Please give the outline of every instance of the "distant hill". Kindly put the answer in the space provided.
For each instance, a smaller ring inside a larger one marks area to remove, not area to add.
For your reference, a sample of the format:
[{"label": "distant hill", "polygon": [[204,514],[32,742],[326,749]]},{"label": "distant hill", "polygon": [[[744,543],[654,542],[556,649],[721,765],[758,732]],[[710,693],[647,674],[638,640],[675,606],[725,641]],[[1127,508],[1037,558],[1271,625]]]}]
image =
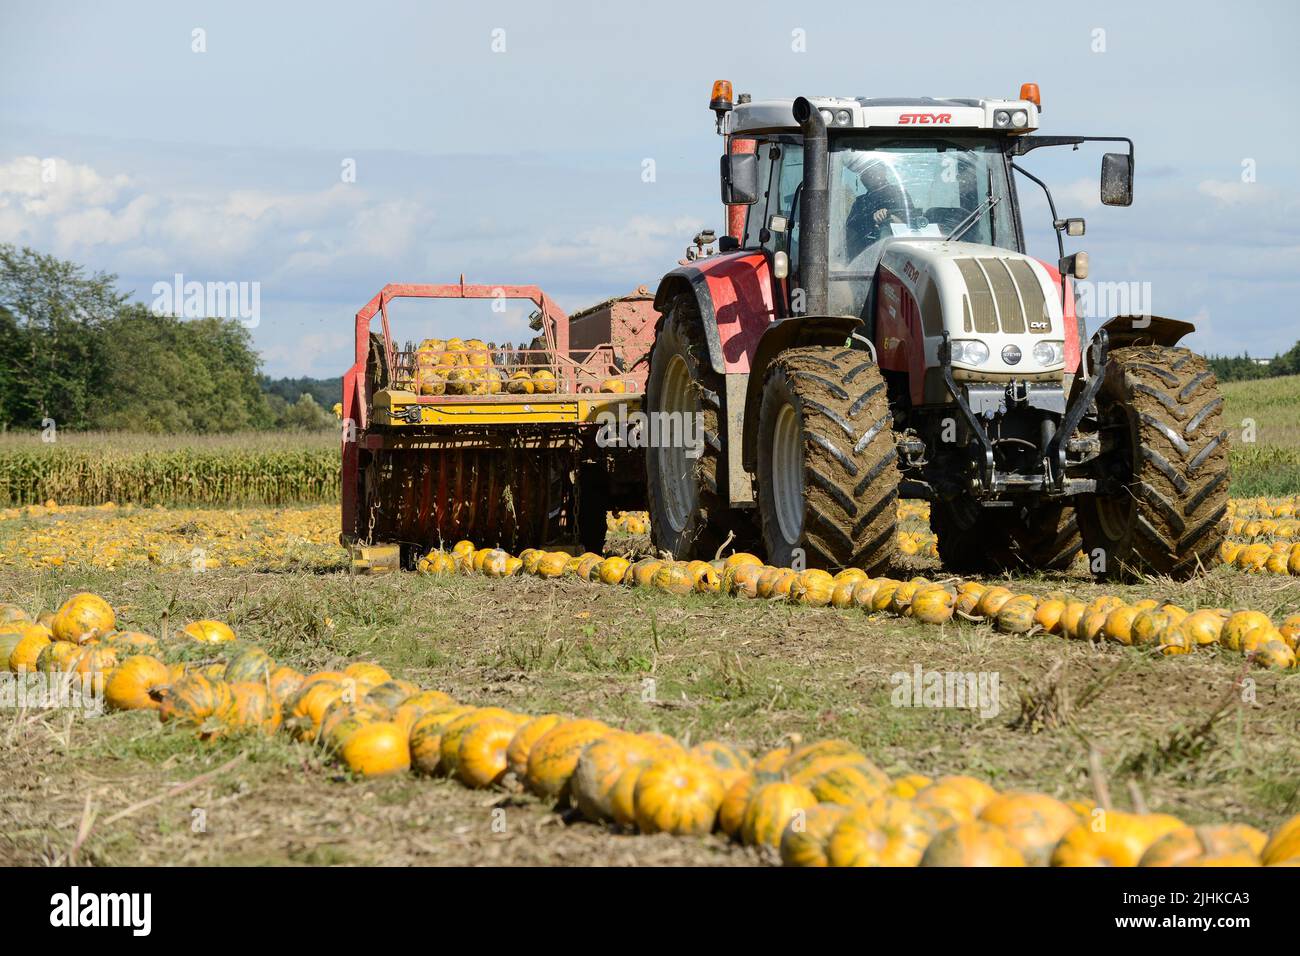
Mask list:
[{"label": "distant hill", "polygon": [[305,377],[272,379],[267,376],[261,376],[260,382],[264,394],[277,396],[289,404],[295,404],[303,393],[311,395],[316,404],[327,410],[342,399],[342,377],[322,379]]}]

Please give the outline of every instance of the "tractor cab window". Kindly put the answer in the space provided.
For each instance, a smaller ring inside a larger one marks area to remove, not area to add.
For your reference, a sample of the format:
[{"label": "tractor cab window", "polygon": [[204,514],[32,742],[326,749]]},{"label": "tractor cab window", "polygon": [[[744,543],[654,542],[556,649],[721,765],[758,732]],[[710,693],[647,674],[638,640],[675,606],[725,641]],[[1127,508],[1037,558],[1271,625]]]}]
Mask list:
[{"label": "tractor cab window", "polygon": [[830,156],[830,269],[839,272],[873,272],[880,240],[896,236],[945,238],[973,215],[960,237],[965,241],[1017,249],[1017,240],[1001,143],[971,139],[869,141],[845,138],[832,142]]}]

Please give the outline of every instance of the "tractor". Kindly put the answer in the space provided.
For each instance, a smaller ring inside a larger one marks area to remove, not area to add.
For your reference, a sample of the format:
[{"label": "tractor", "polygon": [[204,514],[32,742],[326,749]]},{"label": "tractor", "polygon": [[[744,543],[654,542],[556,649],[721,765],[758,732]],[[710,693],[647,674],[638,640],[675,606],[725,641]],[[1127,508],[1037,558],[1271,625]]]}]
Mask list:
[{"label": "tractor", "polygon": [[[927,499],[942,562],[956,573],[1066,568],[1082,548],[1096,577],[1148,574],[1185,578],[1217,562],[1229,492],[1228,445],[1217,382],[1204,358],[1177,344],[1194,326],[1151,314],[1116,314],[1089,331],[1079,289],[1090,271],[1086,252],[1066,254],[1064,238],[1085,235],[1083,219],[1059,218],[1050,188],[1018,161],[1032,150],[1097,142],[1117,144],[1101,158],[1100,201],[1107,206],[1131,205],[1135,149],[1126,137],[1039,135],[1040,92],[1032,82],[1010,99],[801,97],[756,102],[719,80],[709,102],[724,142],[719,178],[728,227],[713,246],[664,275],[655,292],[656,326],[643,403],[649,418],[694,418],[704,430],[702,453],[688,457],[677,442],[659,441],[645,455],[652,540],[676,558],[713,558],[725,548],[760,550],[771,564],[880,571],[895,561],[899,499]],[[1017,186],[1043,191],[1056,237],[1057,262],[1027,255]]]}]

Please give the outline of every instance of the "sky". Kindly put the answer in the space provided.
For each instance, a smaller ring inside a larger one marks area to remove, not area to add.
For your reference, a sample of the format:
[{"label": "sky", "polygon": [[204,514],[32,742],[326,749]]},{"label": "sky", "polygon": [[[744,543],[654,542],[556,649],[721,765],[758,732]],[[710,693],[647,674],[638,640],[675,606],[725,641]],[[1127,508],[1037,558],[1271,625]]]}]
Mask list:
[{"label": "sky", "polygon": [[[799,95],[1015,97],[1022,82],[1038,82],[1043,95],[1042,133],[1131,136],[1136,144],[1136,202],[1127,209],[1100,207],[1097,197],[1101,148],[1038,150],[1021,161],[1051,185],[1061,214],[1086,217],[1088,234],[1067,246],[1090,253],[1093,281],[1140,283],[1152,312],[1197,323],[1191,345],[1202,351],[1270,355],[1300,340],[1300,64],[1293,51],[1300,13],[1296,3],[924,3],[674,3],[201,2],[35,3],[0,0],[0,239],[117,274],[122,287],[150,305],[158,282],[257,283],[260,308],[249,324],[268,375],[334,377],[351,364],[353,315],[387,282],[537,283],[568,311],[657,282],[705,225],[723,232],[717,180],[718,139],[707,104],[712,80],[725,77],[756,99]],[[472,333],[495,341],[528,339],[526,306],[444,302],[395,307],[394,328],[401,339]],[[1045,205],[1020,184],[1031,254],[1055,260]]]}]

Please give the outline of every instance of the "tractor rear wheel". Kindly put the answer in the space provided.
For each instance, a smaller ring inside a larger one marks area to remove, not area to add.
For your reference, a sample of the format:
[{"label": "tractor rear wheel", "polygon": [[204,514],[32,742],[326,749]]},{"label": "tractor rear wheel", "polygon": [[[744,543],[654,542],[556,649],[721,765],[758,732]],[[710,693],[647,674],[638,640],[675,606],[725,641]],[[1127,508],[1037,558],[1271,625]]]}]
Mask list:
[{"label": "tractor rear wheel", "polygon": [[841,347],[801,347],[783,351],[769,368],[764,379],[758,431],[759,507],[768,562],[788,566],[801,556],[808,566],[832,569],[858,567],[874,574],[884,571],[895,559],[899,476],[891,415],[884,379],[867,352]]},{"label": "tractor rear wheel", "polygon": [[657,439],[647,449],[646,460],[651,539],[655,548],[671,553],[675,559],[711,559],[730,537],[730,549],[743,550],[755,540],[751,514],[728,506],[724,490],[723,432],[725,384],[722,376],[712,370],[698,309],[692,296],[682,294],[673,301],[657,333],[651,355],[644,407],[649,414],[669,413],[659,419]]},{"label": "tractor rear wheel", "polygon": [[952,502],[936,501],[931,504],[930,526],[938,538],[937,547],[944,567],[956,573],[985,573],[1028,569],[1058,571],[1067,570],[1080,548],[1081,542],[1077,518],[1073,508],[1059,504],[986,508],[973,501],[957,500]]},{"label": "tractor rear wheel", "polygon": [[1077,504],[1084,546],[1098,575],[1110,578],[1153,573],[1183,580],[1217,563],[1229,497],[1228,434],[1222,423],[1223,401],[1206,359],[1184,348],[1152,345],[1113,349],[1097,401],[1102,440],[1102,476],[1116,479],[1122,486],[1116,493],[1081,496]]}]

